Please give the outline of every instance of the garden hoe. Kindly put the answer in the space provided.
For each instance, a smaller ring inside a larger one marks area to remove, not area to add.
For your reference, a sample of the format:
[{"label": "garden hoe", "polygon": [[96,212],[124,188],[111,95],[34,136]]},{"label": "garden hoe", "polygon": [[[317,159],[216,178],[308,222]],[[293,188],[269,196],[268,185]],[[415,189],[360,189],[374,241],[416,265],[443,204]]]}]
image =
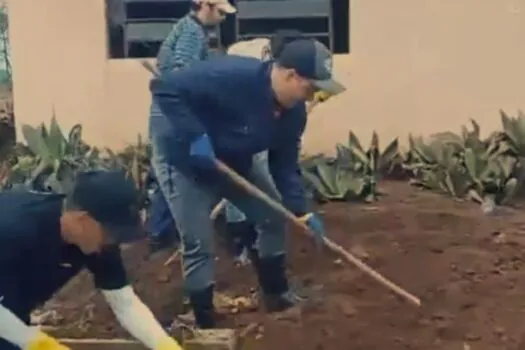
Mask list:
[{"label": "garden hoe", "polygon": [[[282,205],[274,200],[258,188],[249,182],[220,160],[216,160],[215,163],[218,169],[235,183],[241,187],[252,196],[257,197],[282,215],[296,226],[303,232],[313,236],[313,234],[308,226]],[[329,250],[343,258],[346,261],[354,265],[360,270],[371,277],[382,285],[412,304],[419,307],[421,303],[420,299],[405,290],[392,282],[370,267],[342,247],[326,237],[323,237],[323,243]],[[216,207],[212,212],[212,217],[221,210]],[[224,206],[223,199],[217,206]]]}]

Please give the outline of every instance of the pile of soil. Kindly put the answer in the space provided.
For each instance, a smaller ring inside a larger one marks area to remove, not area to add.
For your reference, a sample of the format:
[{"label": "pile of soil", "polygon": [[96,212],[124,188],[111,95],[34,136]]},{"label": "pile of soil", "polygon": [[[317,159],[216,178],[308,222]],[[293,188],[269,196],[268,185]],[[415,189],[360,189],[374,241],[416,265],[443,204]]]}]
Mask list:
[{"label": "pile of soil", "polygon": [[[312,303],[294,315],[269,315],[262,312],[247,312],[229,316],[223,325],[241,327],[256,321],[262,325],[260,336],[249,339],[250,349],[293,348],[304,350],[328,350],[465,349],[485,350],[494,349],[520,349],[525,315],[525,217],[516,208],[492,217],[483,215],[478,206],[418,190],[404,183],[388,182],[381,185],[386,195],[374,204],[331,203],[322,207],[329,237],[354,253],[383,274],[422,299],[422,308],[416,308],[402,301],[353,267],[345,264],[328,252],[319,253],[310,240],[297,233],[289,234],[290,272],[301,284],[314,286],[321,302]],[[93,294],[90,276],[82,275],[66,287],[48,304],[64,318],[55,334],[64,337],[97,337],[102,338],[129,337],[115,321],[110,311],[98,294]],[[144,243],[125,249],[124,256],[137,292],[162,322],[169,325],[174,315],[181,312],[180,265],[162,266],[170,253],[149,261]],[[217,286],[220,291],[231,296],[247,296],[256,284],[250,267],[236,268],[227,256],[219,251],[217,266]]]}]

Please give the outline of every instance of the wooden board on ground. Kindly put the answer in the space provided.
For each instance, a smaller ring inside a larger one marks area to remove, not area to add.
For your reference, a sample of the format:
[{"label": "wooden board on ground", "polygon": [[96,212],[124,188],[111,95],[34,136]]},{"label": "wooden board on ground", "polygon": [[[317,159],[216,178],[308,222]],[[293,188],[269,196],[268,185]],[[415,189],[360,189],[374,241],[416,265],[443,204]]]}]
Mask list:
[{"label": "wooden board on ground", "polygon": [[[191,332],[184,332],[183,337],[184,339],[183,344],[185,350],[238,350],[237,333],[232,329],[214,329],[212,330],[195,330]],[[60,339],[61,343],[77,350],[145,350],[146,348],[140,343],[136,341],[120,339],[105,340],[101,339]]]},{"label": "wooden board on ground", "polygon": [[147,350],[144,346],[138,342],[130,340],[118,339],[111,339],[106,340],[100,339],[60,339],[61,343],[70,347],[76,350],[140,350]]},{"label": "wooden board on ground", "polygon": [[184,350],[238,350],[237,333],[232,329],[211,329],[209,330],[196,330],[191,332],[184,332]]}]

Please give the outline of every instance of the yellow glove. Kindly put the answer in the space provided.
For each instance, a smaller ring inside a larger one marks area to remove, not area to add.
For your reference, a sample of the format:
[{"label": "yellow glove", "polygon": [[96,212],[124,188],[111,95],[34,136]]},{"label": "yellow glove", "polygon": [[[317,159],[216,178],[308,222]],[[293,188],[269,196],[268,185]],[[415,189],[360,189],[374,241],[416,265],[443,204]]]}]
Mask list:
[{"label": "yellow glove", "polygon": [[61,344],[54,338],[42,332],[38,332],[37,336],[31,341],[25,350],[70,350],[70,348],[66,346]]},{"label": "yellow glove", "polygon": [[173,338],[169,337],[167,337],[159,343],[155,350],[183,350],[183,349]]},{"label": "yellow glove", "polygon": [[333,95],[325,91],[319,90],[321,91],[317,91],[314,95],[313,100],[314,103],[321,103],[327,101]]},{"label": "yellow glove", "polygon": [[315,92],[313,97],[311,101],[308,102],[306,112],[307,110],[307,114],[311,113],[311,112],[315,106],[316,106],[320,103],[324,102],[333,96],[329,93],[325,91],[320,90],[320,91]]}]

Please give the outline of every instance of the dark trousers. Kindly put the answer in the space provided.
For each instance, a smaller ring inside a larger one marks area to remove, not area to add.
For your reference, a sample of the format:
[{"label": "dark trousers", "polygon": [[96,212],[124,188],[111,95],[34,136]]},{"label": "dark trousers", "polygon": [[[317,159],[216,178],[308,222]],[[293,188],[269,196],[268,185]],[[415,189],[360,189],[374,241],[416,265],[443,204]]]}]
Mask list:
[{"label": "dark trousers", "polygon": [[20,350],[20,348],[10,343],[3,339],[0,339],[0,350]]},{"label": "dark trousers", "polygon": [[160,188],[155,188],[149,196],[150,203],[147,212],[147,231],[150,236],[156,239],[161,239],[173,235],[178,236],[176,229],[176,225],[168,205]]}]

